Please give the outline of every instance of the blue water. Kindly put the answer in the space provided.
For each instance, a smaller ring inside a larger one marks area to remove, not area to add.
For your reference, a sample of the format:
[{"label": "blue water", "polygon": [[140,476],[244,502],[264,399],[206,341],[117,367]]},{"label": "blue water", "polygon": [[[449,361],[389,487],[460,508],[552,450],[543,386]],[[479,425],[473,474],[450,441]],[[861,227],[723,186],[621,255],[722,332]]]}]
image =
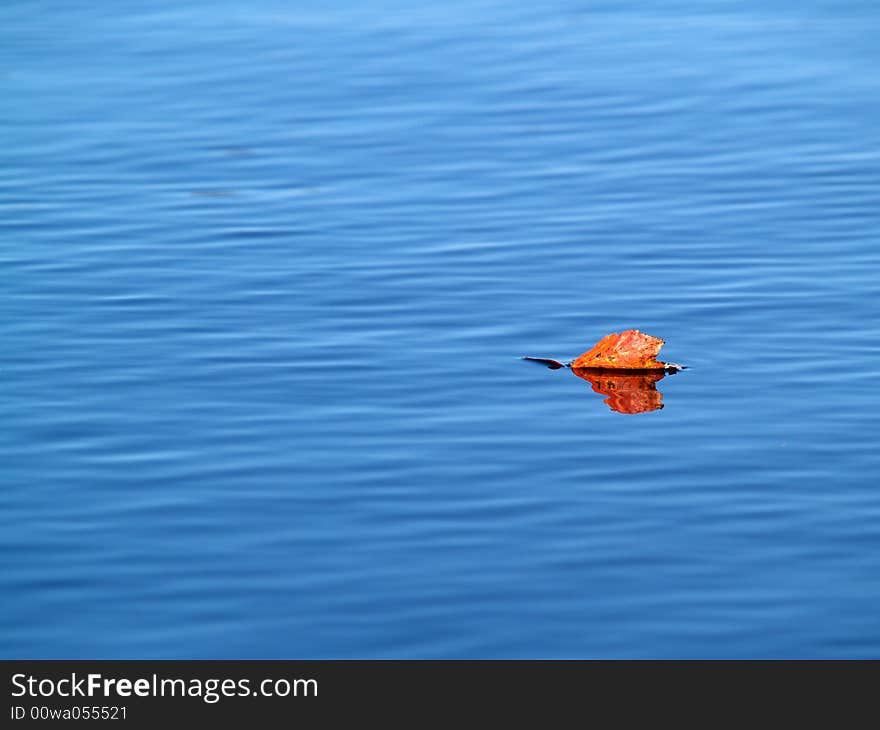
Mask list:
[{"label": "blue water", "polygon": [[[501,2],[159,2],[6,2],[0,8],[0,307],[0,654],[5,658],[235,658],[880,657],[880,167],[880,9],[872,2]],[[524,354],[571,360],[605,334],[629,328],[666,338],[662,357],[690,368],[654,384],[664,407],[619,413],[584,380],[517,359]]]}]

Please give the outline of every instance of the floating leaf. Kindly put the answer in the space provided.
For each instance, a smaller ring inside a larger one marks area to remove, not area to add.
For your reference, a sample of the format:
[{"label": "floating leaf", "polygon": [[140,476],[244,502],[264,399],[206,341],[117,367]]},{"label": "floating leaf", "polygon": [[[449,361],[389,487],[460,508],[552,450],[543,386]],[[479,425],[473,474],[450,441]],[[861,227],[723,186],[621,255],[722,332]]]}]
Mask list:
[{"label": "floating leaf", "polygon": [[625,372],[615,373],[593,369],[579,369],[573,368],[572,373],[590,383],[594,392],[607,397],[604,401],[613,411],[624,414],[635,414],[649,412],[663,408],[662,397],[655,384],[666,376],[666,371],[658,369],[640,372]]},{"label": "floating leaf", "polygon": [[571,364],[572,369],[654,370],[679,369],[679,366],[657,361],[656,357],[665,342],[663,339],[642,333],[638,330],[627,330],[620,333],[613,333],[605,336],[592,348],[575,359]]},{"label": "floating leaf", "polygon": [[[663,407],[662,394],[657,390],[656,383],[668,374],[678,372],[684,366],[658,361],[656,357],[664,344],[663,339],[644,334],[637,329],[606,335],[591,349],[581,355],[569,365],[576,376],[589,382],[596,393],[607,396],[605,402],[613,410],[620,413],[633,414],[655,411]],[[550,358],[526,357],[522,359],[541,363],[554,370],[566,367],[564,363]]]}]

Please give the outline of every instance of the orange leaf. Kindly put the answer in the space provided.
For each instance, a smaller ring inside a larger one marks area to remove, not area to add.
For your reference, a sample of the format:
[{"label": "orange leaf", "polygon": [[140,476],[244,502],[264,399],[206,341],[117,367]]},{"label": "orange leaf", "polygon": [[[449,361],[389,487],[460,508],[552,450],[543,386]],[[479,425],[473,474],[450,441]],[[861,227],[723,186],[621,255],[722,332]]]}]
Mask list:
[{"label": "orange leaf", "polygon": [[573,369],[654,370],[680,367],[657,361],[656,357],[664,344],[663,339],[644,334],[638,330],[628,330],[620,333],[613,333],[604,337],[591,349],[581,355],[570,364]]}]

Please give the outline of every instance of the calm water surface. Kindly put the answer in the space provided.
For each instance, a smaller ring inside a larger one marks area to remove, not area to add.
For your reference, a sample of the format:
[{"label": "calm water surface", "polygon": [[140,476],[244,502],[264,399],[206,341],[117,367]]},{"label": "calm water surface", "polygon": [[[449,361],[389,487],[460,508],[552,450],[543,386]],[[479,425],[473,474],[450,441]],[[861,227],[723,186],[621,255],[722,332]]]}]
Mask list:
[{"label": "calm water surface", "polygon": [[[132,2],[7,2],[0,9],[5,41],[0,47],[0,343],[0,654],[5,657],[369,658],[594,657],[880,657],[880,108],[880,10],[869,2],[605,3],[445,2],[417,8],[408,3]],[[633,415],[616,412],[582,379],[517,359],[524,354],[571,359],[607,333],[635,327],[667,339],[663,357],[691,368],[655,384],[665,407]]]}]

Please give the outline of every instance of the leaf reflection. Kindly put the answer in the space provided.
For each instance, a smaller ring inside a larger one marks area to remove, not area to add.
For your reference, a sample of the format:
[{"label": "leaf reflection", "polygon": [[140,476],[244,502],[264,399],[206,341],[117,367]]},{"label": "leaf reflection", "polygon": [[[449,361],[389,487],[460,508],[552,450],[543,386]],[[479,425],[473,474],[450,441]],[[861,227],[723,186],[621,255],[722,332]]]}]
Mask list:
[{"label": "leaf reflection", "polygon": [[656,384],[670,373],[663,370],[633,371],[619,373],[605,370],[571,368],[574,374],[590,383],[594,392],[608,397],[603,401],[614,411],[625,414],[635,414],[649,412],[663,408],[662,395],[657,389]]}]

